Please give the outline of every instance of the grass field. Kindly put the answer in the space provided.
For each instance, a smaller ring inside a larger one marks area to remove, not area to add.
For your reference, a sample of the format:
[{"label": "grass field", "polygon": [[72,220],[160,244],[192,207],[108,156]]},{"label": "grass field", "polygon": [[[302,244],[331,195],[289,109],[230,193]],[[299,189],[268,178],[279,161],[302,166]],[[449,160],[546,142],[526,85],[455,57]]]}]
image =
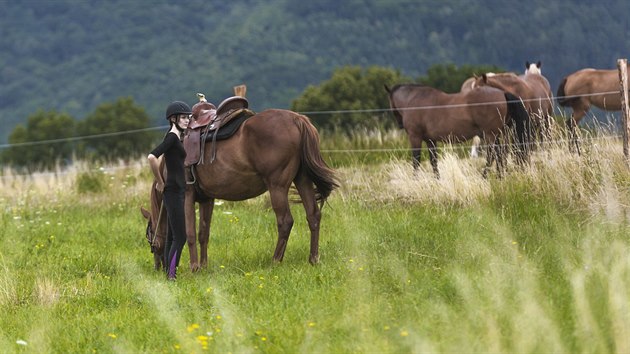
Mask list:
[{"label": "grass field", "polygon": [[[436,181],[426,163],[418,174],[413,174],[405,152],[396,151],[406,142],[398,135],[363,134],[334,147],[323,143],[327,158],[337,168],[343,186],[333,193],[323,212],[320,248],[321,264],[312,267],[308,262],[308,228],[300,205],[291,208],[296,221],[283,263],[273,264],[271,259],[276,240],[276,223],[266,195],[244,202],[220,202],[214,209],[208,268],[196,274],[187,270],[188,254],[184,252],[177,282],[166,282],[164,274],[152,270],[152,257],[144,236],[145,224],[138,207],[148,205],[149,172],[145,162],[100,168],[77,165],[74,171],[20,176],[4,170],[0,187],[0,247],[0,347],[2,352],[50,353],[381,353],[442,352],[579,353],[630,353],[630,236],[629,218],[630,176],[619,141],[603,139],[586,142],[581,157],[567,152],[566,146],[553,146],[535,153],[529,168],[511,168],[505,179],[482,179],[479,173],[484,160],[463,158],[457,149],[443,148],[440,161],[441,179]],[[353,156],[349,151],[359,146],[380,157]]]}]

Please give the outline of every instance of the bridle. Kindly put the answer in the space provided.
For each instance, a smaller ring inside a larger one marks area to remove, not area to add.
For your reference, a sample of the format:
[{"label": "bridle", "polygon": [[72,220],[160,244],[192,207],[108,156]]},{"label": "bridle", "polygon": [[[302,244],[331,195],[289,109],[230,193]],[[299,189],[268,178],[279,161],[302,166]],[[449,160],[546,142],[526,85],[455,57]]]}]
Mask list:
[{"label": "bridle", "polygon": [[151,252],[154,253],[155,253],[156,249],[156,247],[154,244],[154,243],[156,236],[157,233],[152,233],[151,226],[152,228],[152,222],[149,220],[146,231],[146,238],[151,248]]},{"label": "bridle", "polygon": [[151,252],[155,254],[157,250],[157,246],[155,241],[157,237],[159,225],[162,217],[162,213],[164,208],[163,201],[162,201],[156,225],[155,230],[153,233],[151,230],[152,224],[151,220],[149,220],[146,231],[146,235],[147,241],[151,248]]}]

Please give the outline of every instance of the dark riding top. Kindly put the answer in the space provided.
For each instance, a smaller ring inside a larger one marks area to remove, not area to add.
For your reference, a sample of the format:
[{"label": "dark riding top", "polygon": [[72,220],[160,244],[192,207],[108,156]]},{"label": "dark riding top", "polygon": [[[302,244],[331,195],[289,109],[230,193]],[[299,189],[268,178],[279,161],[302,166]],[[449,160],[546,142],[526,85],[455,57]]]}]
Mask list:
[{"label": "dark riding top", "polygon": [[162,143],[155,148],[151,153],[153,155],[158,158],[163,154],[165,155],[164,159],[166,164],[167,174],[167,178],[164,189],[165,191],[182,192],[185,190],[185,185],[184,162],[186,155],[186,153],[182,143],[175,133],[169,132],[165,137]]}]

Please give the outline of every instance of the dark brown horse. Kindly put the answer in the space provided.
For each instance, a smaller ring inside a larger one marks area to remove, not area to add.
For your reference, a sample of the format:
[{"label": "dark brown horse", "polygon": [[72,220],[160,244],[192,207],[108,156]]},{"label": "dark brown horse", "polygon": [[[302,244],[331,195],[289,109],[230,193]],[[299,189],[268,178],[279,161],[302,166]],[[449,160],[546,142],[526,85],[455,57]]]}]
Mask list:
[{"label": "dark brown horse", "polygon": [[[278,231],[278,239],[273,257],[273,261],[282,261],[294,221],[289,206],[289,190],[292,184],[296,188],[306,212],[306,217],[311,234],[309,262],[315,265],[319,260],[319,234],[321,218],[321,207],[333,190],[339,186],[333,170],[327,166],[320,153],[318,132],[307,117],[288,110],[270,109],[256,114],[244,122],[232,137],[204,145],[204,155],[214,157],[192,167],[196,183],[195,188],[186,189],[185,207],[187,235],[189,247],[194,239],[195,211],[194,202],[200,194],[206,198],[200,206],[200,236],[205,233],[205,225],[209,227],[215,199],[239,201],[254,198],[269,190],[272,207],[276,216]],[[196,252],[191,250],[191,269],[195,261],[202,266],[207,263],[207,241],[205,246],[201,244],[201,260],[197,261]]]},{"label": "dark brown horse", "polygon": [[559,105],[565,107],[572,107],[572,112],[571,116],[566,122],[567,126],[572,135],[575,145],[579,152],[575,130],[580,121],[586,114],[592,105],[607,111],[617,111],[621,110],[621,100],[619,78],[619,74],[618,70],[599,70],[591,68],[586,68],[573,73],[564,78],[558,88],[556,96]]},{"label": "dark brown horse", "polygon": [[538,72],[533,72],[533,68],[528,68],[526,74],[522,75],[517,75],[513,73],[502,73],[498,74],[488,73],[478,77],[472,87],[488,86],[493,87],[512,94],[521,99],[531,118],[534,132],[538,140],[542,141],[544,137],[549,134],[550,120],[553,114],[552,94],[548,80]]},{"label": "dark brown horse", "polygon": [[491,87],[480,87],[464,92],[449,94],[431,87],[415,84],[401,84],[391,88],[385,87],[389,95],[390,106],[400,128],[404,128],[409,136],[412,152],[414,169],[418,169],[423,141],[429,147],[430,160],[434,173],[439,177],[437,165],[437,142],[460,142],[468,140],[477,135],[481,137],[487,146],[487,162],[484,171],[484,177],[494,160],[497,159],[497,170],[500,175],[503,169],[503,151],[499,144],[507,126],[513,123],[516,127],[518,143],[517,158],[519,162],[527,161],[527,153],[529,116],[519,100],[513,95]]}]

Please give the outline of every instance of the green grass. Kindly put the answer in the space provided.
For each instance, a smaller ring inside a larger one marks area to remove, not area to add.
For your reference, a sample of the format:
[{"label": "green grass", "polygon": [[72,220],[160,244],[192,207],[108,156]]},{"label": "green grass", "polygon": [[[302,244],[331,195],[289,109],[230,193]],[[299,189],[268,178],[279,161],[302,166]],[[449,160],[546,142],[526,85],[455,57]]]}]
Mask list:
[{"label": "green grass", "polygon": [[320,248],[321,263],[315,267],[308,264],[309,231],[300,205],[291,208],[296,221],[283,263],[273,264],[271,259],[276,240],[276,223],[266,195],[246,202],[225,202],[215,207],[207,268],[196,274],[188,271],[188,253],[184,252],[177,282],[166,282],[164,274],[152,270],[152,257],[144,236],[145,224],[138,207],[148,204],[149,177],[146,166],[101,170],[83,166],[77,173],[25,177],[5,175],[0,195],[2,210],[0,221],[0,346],[3,352],[190,353],[217,352],[260,353],[559,352],[630,352],[630,280],[628,206],[630,176],[617,143],[590,145],[581,158],[558,149],[535,153],[531,166],[521,171],[512,167],[505,179],[483,179],[478,175],[483,161],[457,158],[446,147],[440,160],[441,180],[435,180],[426,162],[420,172],[413,175],[408,161],[397,159],[366,165],[339,162],[342,187],[334,192],[323,211]]}]

